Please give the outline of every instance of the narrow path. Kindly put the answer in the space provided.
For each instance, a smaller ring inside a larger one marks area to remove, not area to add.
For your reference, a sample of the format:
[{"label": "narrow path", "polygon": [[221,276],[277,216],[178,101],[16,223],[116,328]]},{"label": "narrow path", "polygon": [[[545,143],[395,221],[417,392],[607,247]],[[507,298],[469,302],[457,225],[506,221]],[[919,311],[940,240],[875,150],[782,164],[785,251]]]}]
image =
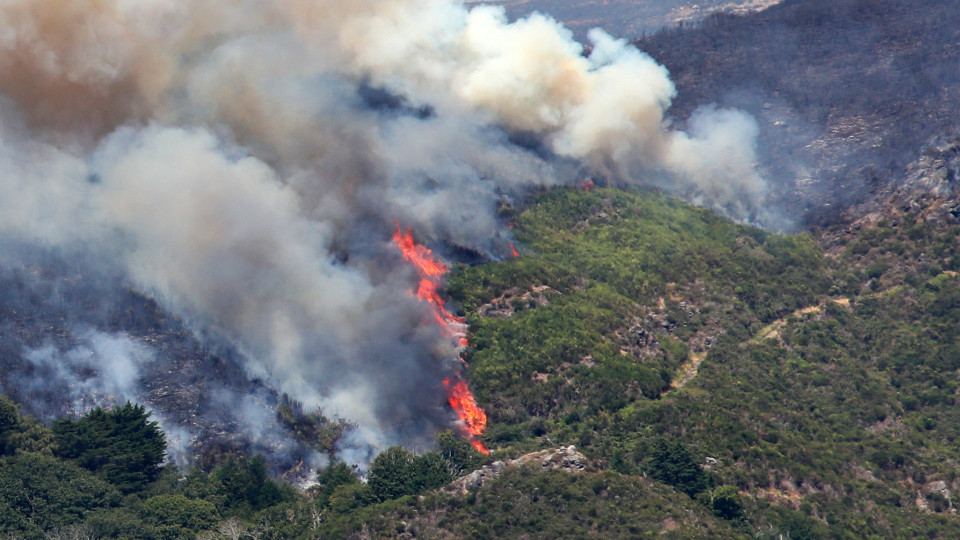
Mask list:
[{"label": "narrow path", "polygon": [[850,303],[849,298],[843,297],[828,298],[815,305],[802,308],[795,311],[789,315],[773,322],[761,329],[750,342],[755,343],[765,339],[775,339],[779,337],[779,331],[786,323],[790,317],[796,317],[813,313],[817,313],[821,311],[827,302],[832,302],[843,307],[849,307]]},{"label": "narrow path", "polygon": [[699,367],[706,357],[707,353],[705,350],[701,352],[691,352],[687,361],[682,365],[680,369],[682,376],[674,379],[671,384],[671,390],[675,390],[684,386],[698,374]]},{"label": "narrow path", "polygon": [[[779,331],[786,323],[790,317],[797,317],[821,311],[828,301],[844,307],[850,307],[850,298],[842,297],[826,299],[815,305],[802,308],[797,310],[791,314],[775,321],[762,328],[749,342],[756,343],[766,339],[775,339],[779,337]],[[679,371],[682,375],[672,381],[670,391],[675,390],[683,387],[697,375],[700,367],[707,355],[707,351],[691,352],[686,362],[680,366]]]}]

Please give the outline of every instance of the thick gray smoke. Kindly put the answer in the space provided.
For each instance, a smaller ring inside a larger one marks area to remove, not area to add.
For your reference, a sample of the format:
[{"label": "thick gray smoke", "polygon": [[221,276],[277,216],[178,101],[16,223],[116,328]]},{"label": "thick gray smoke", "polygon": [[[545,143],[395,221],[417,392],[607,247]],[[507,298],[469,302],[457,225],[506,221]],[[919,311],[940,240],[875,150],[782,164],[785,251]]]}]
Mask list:
[{"label": "thick gray smoke", "polygon": [[[538,14],[508,25],[502,10],[483,6],[470,10],[453,0],[74,0],[9,0],[0,4],[0,237],[40,246],[80,251],[121,272],[133,286],[191,324],[200,335],[214,335],[240,350],[246,372],[304,403],[355,423],[352,446],[378,448],[394,443],[427,444],[435,427],[451,420],[443,408],[441,380],[456,352],[436,328],[424,323],[424,308],[408,294],[413,276],[388,241],[393,219],[413,228],[427,243],[456,245],[494,256],[505,251],[506,233],[494,217],[498,200],[522,195],[528,187],[576,183],[585,168],[623,184],[652,182],[743,218],[755,213],[765,194],[765,184],[753,169],[756,124],[743,113],[705,108],[692,119],[688,133],[672,129],[664,115],[675,92],[666,71],[646,55],[599,31],[592,32],[589,56],[559,23]],[[62,356],[67,363],[99,354],[96,343],[124,343],[120,338],[93,338],[87,353]],[[134,379],[96,379],[124,396]],[[45,348],[30,353],[37,362],[53,361]],[[538,144],[519,146],[509,141],[520,135]]]}]

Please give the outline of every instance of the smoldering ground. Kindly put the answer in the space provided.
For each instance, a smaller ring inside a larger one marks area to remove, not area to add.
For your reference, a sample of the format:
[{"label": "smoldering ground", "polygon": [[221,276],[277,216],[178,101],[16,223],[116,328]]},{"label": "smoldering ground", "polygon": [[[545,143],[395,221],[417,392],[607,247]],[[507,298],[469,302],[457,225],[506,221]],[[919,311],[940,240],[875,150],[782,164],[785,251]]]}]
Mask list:
[{"label": "smoldering ground", "polygon": [[[348,439],[351,449],[378,449],[390,444],[429,446],[434,430],[450,422],[440,382],[456,365],[456,350],[409,293],[414,277],[388,240],[396,219],[429,244],[455,246],[495,257],[508,247],[508,233],[495,216],[498,202],[534,187],[579,182],[584,169],[620,184],[655,183],[743,219],[762,219],[766,183],[754,169],[756,129],[749,115],[704,107],[687,132],[672,129],[664,114],[676,92],[665,70],[643,53],[599,31],[592,32],[589,56],[560,24],[539,14],[508,24],[502,10],[443,0],[369,0],[345,3],[330,0],[94,1],[11,0],[0,5],[0,230],[5,245],[27,245],[84,261],[86,273],[105,271],[187,323],[197,337],[228,343],[247,377],[356,424]],[[123,335],[92,339],[82,353],[25,346],[21,355],[44,365],[77,361],[102,372],[117,358],[95,344],[125,343]],[[143,375],[113,389],[104,377],[102,391],[137,395]],[[518,133],[536,145],[515,145]]]}]

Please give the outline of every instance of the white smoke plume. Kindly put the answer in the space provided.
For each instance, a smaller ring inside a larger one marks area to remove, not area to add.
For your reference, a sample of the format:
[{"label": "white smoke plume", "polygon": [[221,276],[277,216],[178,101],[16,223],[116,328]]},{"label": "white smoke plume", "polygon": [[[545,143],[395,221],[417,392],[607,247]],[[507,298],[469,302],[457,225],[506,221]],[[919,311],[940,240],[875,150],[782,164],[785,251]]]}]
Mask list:
[{"label": "white smoke plume", "polygon": [[746,219],[762,203],[766,185],[753,168],[756,127],[751,118],[739,112],[704,109],[691,120],[687,133],[672,128],[665,115],[675,91],[665,69],[643,53],[599,31],[591,32],[589,55],[563,26],[540,14],[508,24],[502,10],[490,7],[467,8],[456,0],[74,0],[3,0],[0,4],[0,237],[89,253],[124,273],[131,284],[198,328],[228,341],[244,354],[246,371],[311,407],[317,406],[358,425],[349,445],[427,444],[435,426],[446,420],[440,382],[452,352],[438,330],[423,324],[424,308],[408,295],[412,276],[387,241],[394,218],[434,245],[452,244],[494,256],[505,251],[507,233],[494,217],[498,200],[521,196],[528,187],[576,183],[585,168],[623,184],[653,182]]},{"label": "white smoke plume", "polygon": [[[22,381],[28,385],[47,385],[54,381],[63,385],[69,395],[70,412],[87,410],[93,406],[101,406],[139,400],[138,383],[141,365],[152,361],[153,351],[136,341],[122,334],[108,334],[91,329],[82,329],[75,334],[77,342],[74,347],[64,351],[49,343],[38,348],[26,348],[24,355],[36,374],[31,381]],[[23,392],[29,394],[29,389],[21,388]]]},{"label": "white smoke plume", "polygon": [[40,412],[43,417],[60,417],[64,415],[80,415],[95,407],[109,408],[126,402],[143,403],[150,409],[151,419],[157,422],[166,434],[168,457],[182,467],[190,462],[190,443],[194,435],[190,430],[167,418],[147,401],[140,383],[142,367],[155,360],[155,352],[141,342],[121,333],[108,334],[91,328],[79,328],[70,334],[73,346],[65,350],[49,342],[37,348],[26,347],[22,356],[27,362],[23,373],[17,375],[17,392],[27,400],[31,409]]}]

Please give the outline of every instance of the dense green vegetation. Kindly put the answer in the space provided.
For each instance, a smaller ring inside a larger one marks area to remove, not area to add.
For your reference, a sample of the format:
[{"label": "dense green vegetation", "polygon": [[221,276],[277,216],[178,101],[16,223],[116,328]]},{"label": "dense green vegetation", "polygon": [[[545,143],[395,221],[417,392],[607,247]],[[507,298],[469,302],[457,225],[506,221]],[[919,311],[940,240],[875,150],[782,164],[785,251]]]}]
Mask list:
[{"label": "dense green vegetation", "polygon": [[97,408],[77,420],[62,419],[47,427],[28,417],[21,416],[16,405],[0,395],[0,440],[3,444],[0,456],[0,534],[11,537],[32,538],[134,538],[157,539],[194,538],[198,533],[216,528],[227,519],[234,518],[238,527],[254,527],[249,519],[302,498],[291,486],[269,479],[264,457],[226,461],[208,473],[194,470],[181,480],[175,466],[164,466],[166,446],[164,435],[142,406],[127,404],[108,411]]},{"label": "dense green vegetation", "polygon": [[[809,236],[783,236],[732,223],[711,212],[659,195],[644,192],[557,190],[540,195],[516,220],[517,236],[532,254],[514,261],[461,269],[451,280],[450,292],[464,307],[471,325],[472,348],[467,357],[478,399],[488,403],[493,425],[488,438],[492,444],[515,442],[546,435],[588,446],[595,434],[603,431],[613,414],[635,402],[657,398],[669,387],[690,352],[721,336],[739,340],[771,320],[815,301],[828,291],[825,263],[817,246]],[[482,316],[484,303],[498,302],[508,294],[509,317]],[[551,292],[532,309],[523,294],[547,286]]]},{"label": "dense green vegetation", "polygon": [[[853,234],[823,234],[832,256],[826,257],[811,237],[773,235],[728,223],[705,212],[653,194],[574,190],[546,193],[517,218],[518,235],[533,254],[520,260],[461,270],[450,287],[466,308],[474,338],[470,369],[478,395],[495,419],[488,442],[512,449],[571,442],[622,473],[650,475],[696,498],[720,515],[744,520],[755,534],[846,537],[943,536],[955,526],[950,494],[957,489],[960,425],[956,408],[960,367],[960,282],[956,249],[960,228],[925,218],[922,207],[884,219]],[[561,293],[528,310],[521,303],[506,317],[487,317],[482,306],[513,288],[528,289],[546,285]],[[677,366],[699,348],[708,350],[696,376],[681,388],[666,390],[684,370]],[[638,314],[645,347],[632,346]],[[659,391],[651,392],[651,372],[661,376]],[[744,497],[741,509],[726,498],[738,492]]]},{"label": "dense green vegetation", "polygon": [[735,524],[716,517],[706,508],[684,495],[648,479],[609,472],[601,473],[573,474],[560,471],[540,471],[533,467],[509,468],[491,483],[465,495],[431,494],[421,499],[407,497],[333,518],[318,529],[321,538],[341,538],[362,529],[373,537],[459,538],[469,539],[504,538],[630,538],[651,537],[684,539],[713,537],[732,538],[746,537],[746,533]]},{"label": "dense green vegetation", "polygon": [[[352,467],[336,461],[316,472],[317,485],[303,493],[270,478],[263,457],[229,458],[209,470],[178,471],[164,464],[165,438],[143,408],[132,404],[46,425],[21,415],[13,403],[0,397],[0,533],[26,538],[77,536],[135,538],[341,538],[350,537],[486,538],[631,537],[878,538],[951,537],[958,524],[951,497],[960,487],[960,397],[960,228],[925,215],[923,205],[903,206],[862,225],[788,237],[734,224],[707,211],[650,192],[560,189],[542,193],[521,210],[503,208],[503,216],[514,221],[523,256],[513,260],[457,269],[448,287],[470,322],[469,376],[492,422],[484,440],[495,452],[486,458],[450,431],[438,436],[437,451],[418,455],[394,446],[377,456],[363,482]],[[591,461],[585,471],[549,470],[538,465],[508,466],[476,488],[449,488],[450,482],[494,461],[572,443]],[[323,421],[284,403],[277,416],[320,440]]]}]

